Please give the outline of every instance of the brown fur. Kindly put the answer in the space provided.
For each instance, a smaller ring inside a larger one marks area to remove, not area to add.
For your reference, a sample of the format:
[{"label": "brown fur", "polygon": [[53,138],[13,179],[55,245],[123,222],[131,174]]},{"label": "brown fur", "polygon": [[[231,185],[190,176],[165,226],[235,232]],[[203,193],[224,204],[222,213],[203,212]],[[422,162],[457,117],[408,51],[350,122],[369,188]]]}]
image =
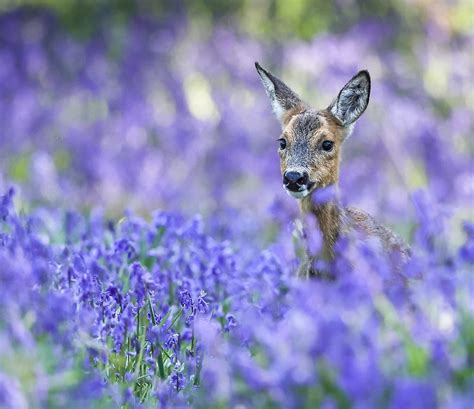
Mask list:
[{"label": "brown fur", "polygon": [[282,118],[282,122],[283,126],[286,126],[294,116],[301,113],[305,111],[306,108],[304,104],[299,104],[298,106],[289,110],[285,112]]}]

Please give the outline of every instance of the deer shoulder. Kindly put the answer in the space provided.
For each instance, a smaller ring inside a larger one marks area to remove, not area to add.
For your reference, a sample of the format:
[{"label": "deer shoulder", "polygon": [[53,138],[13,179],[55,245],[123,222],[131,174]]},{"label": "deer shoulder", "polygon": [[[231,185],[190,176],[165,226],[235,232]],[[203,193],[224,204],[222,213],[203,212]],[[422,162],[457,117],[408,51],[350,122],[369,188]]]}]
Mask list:
[{"label": "deer shoulder", "polygon": [[346,222],[347,227],[356,231],[362,233],[362,237],[373,238],[379,241],[384,252],[388,254],[399,254],[404,261],[410,256],[410,249],[398,235],[372,217],[371,215],[359,209],[352,207],[345,208]]}]

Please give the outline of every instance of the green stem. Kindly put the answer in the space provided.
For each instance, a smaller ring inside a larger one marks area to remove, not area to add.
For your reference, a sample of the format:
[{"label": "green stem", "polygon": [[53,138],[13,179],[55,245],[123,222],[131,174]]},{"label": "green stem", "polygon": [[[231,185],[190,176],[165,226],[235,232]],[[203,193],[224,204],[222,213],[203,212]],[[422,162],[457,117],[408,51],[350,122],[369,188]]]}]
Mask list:
[{"label": "green stem", "polygon": [[198,364],[196,370],[196,376],[195,376],[193,384],[197,386],[198,385],[200,384],[200,375],[202,367],[202,362],[204,358],[202,355],[198,362]]},{"label": "green stem", "polygon": [[157,324],[155,317],[155,314],[151,300],[148,294],[147,299],[147,300],[150,312],[152,322],[155,327]]},{"label": "green stem", "polygon": [[166,329],[168,330],[172,328],[177,321],[182,315],[184,310],[182,306],[179,311],[177,313],[169,327]]},{"label": "green stem", "polygon": [[165,372],[163,358],[162,353],[160,350],[158,357],[157,362],[158,360],[158,364],[159,374],[161,379],[165,379],[166,377]]}]

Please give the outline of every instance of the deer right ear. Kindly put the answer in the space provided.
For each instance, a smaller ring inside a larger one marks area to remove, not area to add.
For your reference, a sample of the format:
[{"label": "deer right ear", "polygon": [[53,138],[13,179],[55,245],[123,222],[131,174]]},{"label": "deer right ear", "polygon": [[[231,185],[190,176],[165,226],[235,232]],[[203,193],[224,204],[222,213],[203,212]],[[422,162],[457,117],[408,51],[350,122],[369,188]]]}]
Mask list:
[{"label": "deer right ear", "polygon": [[267,95],[270,99],[273,111],[281,123],[284,124],[287,115],[289,111],[304,107],[304,104],[296,93],[290,89],[287,85],[268,71],[261,67],[258,62],[255,62],[255,66],[259,75]]}]

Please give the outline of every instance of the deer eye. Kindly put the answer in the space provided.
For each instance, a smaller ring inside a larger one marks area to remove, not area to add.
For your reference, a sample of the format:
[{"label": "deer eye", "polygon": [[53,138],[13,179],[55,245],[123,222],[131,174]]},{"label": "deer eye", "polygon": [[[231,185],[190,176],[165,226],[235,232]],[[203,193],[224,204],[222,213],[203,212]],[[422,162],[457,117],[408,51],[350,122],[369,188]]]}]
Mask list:
[{"label": "deer eye", "polygon": [[326,140],[322,143],[322,148],[324,151],[328,151],[328,152],[332,150],[334,143],[332,141]]},{"label": "deer eye", "polygon": [[283,138],[279,138],[281,139],[278,139],[280,145],[279,146],[281,150],[284,150],[286,147],[287,143],[285,139]]}]

